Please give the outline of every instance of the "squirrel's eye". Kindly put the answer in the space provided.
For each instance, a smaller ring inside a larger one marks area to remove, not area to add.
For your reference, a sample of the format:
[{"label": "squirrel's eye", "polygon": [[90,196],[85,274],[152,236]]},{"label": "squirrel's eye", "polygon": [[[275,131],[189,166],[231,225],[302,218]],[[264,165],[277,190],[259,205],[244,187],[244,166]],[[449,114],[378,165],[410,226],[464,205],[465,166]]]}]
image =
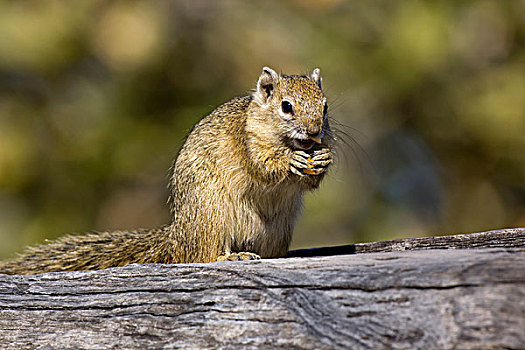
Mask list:
[{"label": "squirrel's eye", "polygon": [[292,114],[293,112],[293,107],[291,103],[287,101],[283,101],[282,104],[282,109],[283,113],[288,114]]}]

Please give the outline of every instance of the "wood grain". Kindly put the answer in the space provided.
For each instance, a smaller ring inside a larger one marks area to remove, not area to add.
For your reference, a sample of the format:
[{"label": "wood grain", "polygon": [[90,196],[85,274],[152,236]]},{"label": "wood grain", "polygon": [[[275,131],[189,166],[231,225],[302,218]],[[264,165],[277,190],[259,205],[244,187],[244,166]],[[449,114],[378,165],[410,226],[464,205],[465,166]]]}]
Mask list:
[{"label": "wood grain", "polygon": [[[10,349],[217,349],[366,349],[409,348],[434,349],[525,348],[525,249],[522,245],[500,248],[398,250],[386,252],[319,257],[275,259],[258,261],[175,265],[136,265],[91,272],[68,272],[21,276],[0,275],[0,347]],[[524,240],[525,230],[514,229],[515,240]]]},{"label": "wood grain", "polygon": [[298,257],[323,256],[362,253],[387,252],[413,250],[446,249],[496,248],[525,247],[525,229],[521,228],[510,228],[506,229],[475,233],[415,238],[386,240],[378,242],[361,243],[328,247],[295,250],[288,252],[288,257]]}]

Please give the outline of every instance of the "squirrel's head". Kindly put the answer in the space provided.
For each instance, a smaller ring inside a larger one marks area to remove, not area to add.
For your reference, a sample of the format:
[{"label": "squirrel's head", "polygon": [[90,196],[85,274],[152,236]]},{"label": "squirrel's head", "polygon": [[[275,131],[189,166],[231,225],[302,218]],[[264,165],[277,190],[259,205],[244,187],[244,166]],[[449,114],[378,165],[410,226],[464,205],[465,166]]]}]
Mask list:
[{"label": "squirrel's head", "polygon": [[268,67],[264,67],[257,83],[257,87],[254,93],[254,102],[264,109],[269,111],[274,122],[278,124],[281,132],[281,138],[291,147],[295,149],[309,150],[317,144],[322,144],[324,138],[329,130],[326,99],[321,88],[321,78],[319,68],[314,69],[310,75],[304,76],[290,76],[278,74]]}]

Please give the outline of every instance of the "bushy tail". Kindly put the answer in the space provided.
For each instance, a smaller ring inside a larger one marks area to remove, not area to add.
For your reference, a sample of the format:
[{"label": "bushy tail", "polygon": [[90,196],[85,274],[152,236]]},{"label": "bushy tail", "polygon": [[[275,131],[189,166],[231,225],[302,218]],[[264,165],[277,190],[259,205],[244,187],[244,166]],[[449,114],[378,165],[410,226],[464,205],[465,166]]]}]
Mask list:
[{"label": "bushy tail", "polygon": [[18,257],[12,260],[0,263],[0,273],[9,274],[34,274],[57,271],[88,270],[95,270],[137,263],[174,263],[172,251],[174,248],[170,243],[168,226],[159,229],[140,231],[120,231],[88,234],[79,236],[66,236],[48,244],[30,248]]}]

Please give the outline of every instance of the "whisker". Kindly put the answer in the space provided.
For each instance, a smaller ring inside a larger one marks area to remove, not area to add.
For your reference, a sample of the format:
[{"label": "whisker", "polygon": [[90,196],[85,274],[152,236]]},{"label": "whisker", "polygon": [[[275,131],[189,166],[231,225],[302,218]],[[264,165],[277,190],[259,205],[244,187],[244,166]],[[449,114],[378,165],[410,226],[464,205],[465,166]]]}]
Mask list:
[{"label": "whisker", "polygon": [[[351,132],[357,133],[361,136],[366,137],[366,135],[356,128],[346,125],[331,117],[328,118],[331,126],[334,142],[336,149],[336,156],[338,157],[342,154],[344,157],[346,167],[349,167],[349,163],[345,153],[346,149],[350,149],[359,166],[360,173],[364,176],[371,169],[373,173],[377,172],[371,158],[367,151],[360,144],[355,137],[351,135]],[[365,167],[363,159],[366,159],[366,165]]]}]

